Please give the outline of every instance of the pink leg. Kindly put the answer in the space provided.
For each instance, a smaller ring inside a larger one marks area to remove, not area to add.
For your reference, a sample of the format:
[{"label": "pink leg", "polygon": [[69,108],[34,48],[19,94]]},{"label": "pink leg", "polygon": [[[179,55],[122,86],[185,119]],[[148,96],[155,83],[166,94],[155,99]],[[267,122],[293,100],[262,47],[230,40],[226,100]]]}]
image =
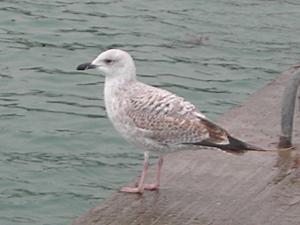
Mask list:
[{"label": "pink leg", "polygon": [[144,189],[153,191],[154,190],[160,189],[159,188],[160,184],[161,170],[163,163],[163,157],[161,156],[160,155],[158,161],[157,165],[156,180],[157,181],[153,184],[144,184]]},{"label": "pink leg", "polygon": [[147,172],[148,168],[148,164],[149,154],[148,152],[144,152],[144,165],[142,173],[139,181],[137,187],[125,187],[121,188],[120,192],[134,193],[138,193],[142,194],[144,190],[144,182]]}]

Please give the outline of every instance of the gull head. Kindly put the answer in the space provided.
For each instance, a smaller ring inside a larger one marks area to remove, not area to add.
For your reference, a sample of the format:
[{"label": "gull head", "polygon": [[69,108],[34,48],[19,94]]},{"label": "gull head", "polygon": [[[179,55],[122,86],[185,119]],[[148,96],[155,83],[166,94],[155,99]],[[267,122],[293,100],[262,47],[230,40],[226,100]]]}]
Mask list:
[{"label": "gull head", "polygon": [[96,69],[98,70],[108,78],[111,77],[121,77],[129,79],[135,79],[136,72],[135,69],[135,65],[133,60],[131,56],[126,52],[122,50],[118,49],[111,49],[103,52],[99,55],[90,63],[86,63],[80,64],[77,68],[77,70]]}]

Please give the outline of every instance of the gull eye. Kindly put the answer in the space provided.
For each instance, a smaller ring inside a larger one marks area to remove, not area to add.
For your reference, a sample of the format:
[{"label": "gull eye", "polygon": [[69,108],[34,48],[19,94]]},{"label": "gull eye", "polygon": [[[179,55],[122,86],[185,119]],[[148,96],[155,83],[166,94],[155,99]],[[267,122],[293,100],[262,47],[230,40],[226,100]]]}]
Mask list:
[{"label": "gull eye", "polygon": [[110,59],[106,59],[103,61],[107,64],[110,64],[114,61]]}]

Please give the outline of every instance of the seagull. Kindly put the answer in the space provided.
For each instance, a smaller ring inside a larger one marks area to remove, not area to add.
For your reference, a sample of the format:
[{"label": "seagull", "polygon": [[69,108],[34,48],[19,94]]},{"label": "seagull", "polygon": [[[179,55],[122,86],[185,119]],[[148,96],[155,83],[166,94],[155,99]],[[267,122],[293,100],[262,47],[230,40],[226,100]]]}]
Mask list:
[{"label": "seagull", "polygon": [[[232,136],[224,129],[210,120],[203,114],[190,102],[166,90],[148,85],[137,80],[136,75],[136,69],[134,61],[130,54],[120,49],[111,49],[101,53],[92,62],[81,64],[77,67],[77,70],[97,69],[105,76],[104,95],[106,111],[109,118],[116,130],[130,143],[144,150],[144,157],[143,170],[138,181],[134,187],[124,187],[119,191],[130,193],[138,193],[142,194],[145,190],[158,190],[160,186],[161,171],[163,163],[163,156],[167,153],[183,150],[188,150],[206,148],[219,149],[227,152],[236,153],[243,153],[247,151],[265,151],[265,150],[249,144]],[[159,154],[155,182],[151,184],[146,184],[145,179],[148,169],[149,151]]]}]

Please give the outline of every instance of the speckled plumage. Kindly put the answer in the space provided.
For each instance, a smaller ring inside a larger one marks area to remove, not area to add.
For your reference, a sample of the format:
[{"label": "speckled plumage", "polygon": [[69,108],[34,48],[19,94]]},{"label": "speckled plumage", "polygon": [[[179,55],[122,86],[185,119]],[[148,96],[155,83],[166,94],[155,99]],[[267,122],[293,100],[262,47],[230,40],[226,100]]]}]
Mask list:
[{"label": "speckled plumage", "polygon": [[[109,85],[109,90],[105,89],[105,102],[107,109],[108,115],[117,130],[130,142],[142,148],[152,151],[156,151],[163,153],[179,150],[190,149],[194,147],[199,148],[199,145],[193,146],[193,143],[198,143],[204,140],[213,140],[219,144],[228,144],[226,133],[222,128],[216,126],[217,132],[210,132],[203,121],[210,123],[203,114],[198,111],[195,106],[181,98],[167,91],[147,85],[135,80],[119,85],[117,84]],[[110,101],[113,97],[114,101]]]},{"label": "speckled plumage", "polygon": [[[137,81],[134,61],[128,53],[117,49],[112,49],[102,53],[91,63],[85,63],[78,66],[78,70],[92,69],[96,68],[105,74],[105,86],[104,91],[105,103],[107,114],[117,131],[128,141],[146,151],[144,159],[144,168],[139,182],[137,187],[125,187],[120,190],[132,193],[142,193],[144,189],[155,190],[160,186],[160,173],[163,162],[163,154],[169,152],[187,149],[200,149],[202,146],[209,147],[219,148],[226,151],[232,151],[240,154],[246,150],[261,150],[257,148],[230,136],[227,131],[207,119],[194,105],[180,97],[165,90],[150,86],[141,82]],[[144,184],[144,180],[148,169],[148,151],[153,151],[160,154],[155,184]]]}]

